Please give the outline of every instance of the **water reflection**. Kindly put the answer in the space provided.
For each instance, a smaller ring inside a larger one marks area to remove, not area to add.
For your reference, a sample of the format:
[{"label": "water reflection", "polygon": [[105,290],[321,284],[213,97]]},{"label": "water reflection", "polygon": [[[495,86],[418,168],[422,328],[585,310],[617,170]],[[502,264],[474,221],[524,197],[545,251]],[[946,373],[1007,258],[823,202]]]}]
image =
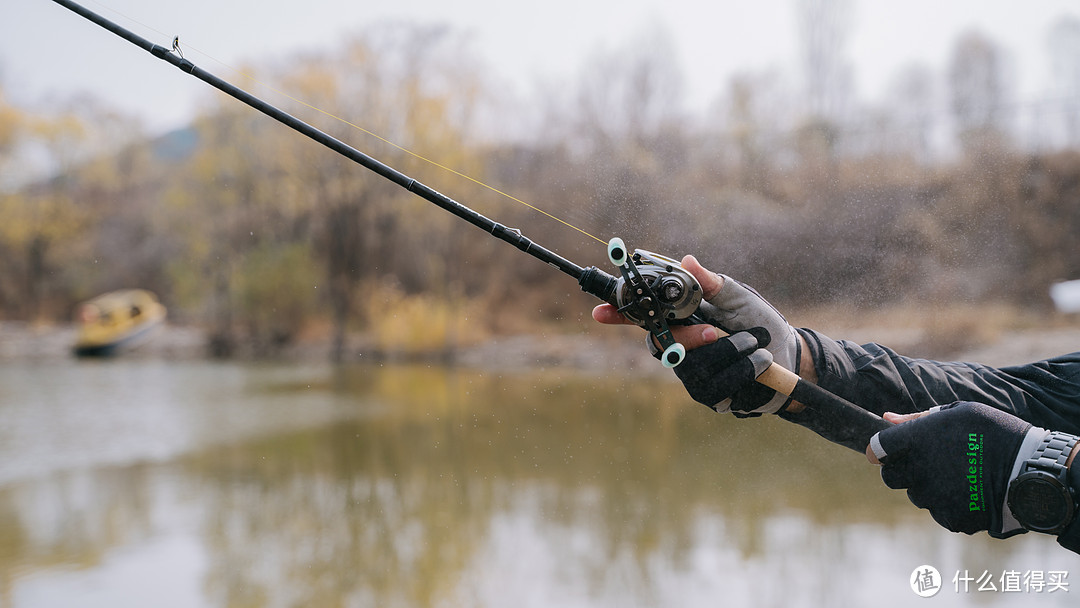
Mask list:
[{"label": "water reflection", "polygon": [[[906,577],[920,564],[933,563],[942,571],[1069,570],[1079,563],[1047,538],[1032,537],[1002,543],[944,533],[899,493],[884,490],[874,470],[852,453],[776,419],[737,421],[688,402],[677,385],[549,372],[526,376],[428,368],[332,368],[119,362],[114,366],[57,364],[47,369],[4,370],[0,418],[0,605],[217,606],[759,606],[908,605],[913,599]],[[952,605],[1064,605],[1068,595],[955,594],[946,580]],[[48,389],[34,390],[47,377]]]}]

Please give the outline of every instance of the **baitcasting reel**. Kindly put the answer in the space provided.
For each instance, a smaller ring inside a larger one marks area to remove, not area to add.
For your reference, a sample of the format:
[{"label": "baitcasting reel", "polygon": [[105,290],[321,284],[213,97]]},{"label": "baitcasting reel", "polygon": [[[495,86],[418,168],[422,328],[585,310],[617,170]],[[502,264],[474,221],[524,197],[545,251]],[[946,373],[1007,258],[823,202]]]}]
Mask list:
[{"label": "baitcasting reel", "polygon": [[608,242],[608,259],[619,268],[621,275],[614,287],[615,304],[625,317],[648,330],[658,341],[662,350],[661,361],[664,366],[671,368],[680,364],[686,356],[686,349],[672,338],[669,325],[683,322],[696,312],[702,300],[702,291],[698,281],[675,260],[661,255],[638,249],[628,258],[626,245],[617,237]]}]

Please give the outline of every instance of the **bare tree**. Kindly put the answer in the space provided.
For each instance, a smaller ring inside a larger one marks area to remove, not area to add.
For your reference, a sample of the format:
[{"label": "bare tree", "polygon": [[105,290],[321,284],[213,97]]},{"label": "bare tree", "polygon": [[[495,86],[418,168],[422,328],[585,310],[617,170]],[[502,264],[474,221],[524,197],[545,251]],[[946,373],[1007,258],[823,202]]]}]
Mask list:
[{"label": "bare tree", "polygon": [[592,146],[609,146],[620,141],[642,146],[650,144],[676,123],[681,113],[680,106],[684,79],[678,66],[670,33],[658,26],[652,26],[631,39],[624,47],[610,52],[597,54],[582,73],[576,99],[576,113],[580,131],[591,141]]},{"label": "bare tree", "polygon": [[570,123],[575,126],[571,144],[575,151],[591,161],[583,172],[595,212],[593,223],[617,229],[627,238],[656,243],[658,226],[646,216],[664,207],[657,199],[668,169],[680,165],[686,152],[681,124],[682,78],[669,32],[657,26],[651,26],[614,51],[597,54],[581,73],[576,95],[568,112]]},{"label": "bare tree", "polygon": [[1052,82],[1052,92],[1060,110],[1061,144],[1071,148],[1080,144],[1080,19],[1069,16],[1060,18],[1052,27],[1048,37],[1048,43],[1053,77]]},{"label": "bare tree", "polygon": [[893,122],[894,132],[888,133],[885,138],[895,151],[909,154],[916,161],[925,164],[932,160],[933,152],[933,138],[936,125],[936,114],[938,95],[934,76],[930,69],[922,65],[910,65],[901,71],[894,79],[889,97],[890,105],[888,112]]},{"label": "bare tree", "polygon": [[770,96],[773,79],[767,75],[756,75],[744,74],[732,78],[729,84],[727,120],[731,139],[737,180],[741,188],[745,190],[764,193],[770,181],[770,170],[775,161],[772,143],[778,137],[775,110],[770,104]]},{"label": "bare tree", "polygon": [[965,151],[986,150],[999,147],[1006,130],[1005,112],[1006,90],[1003,53],[992,40],[978,32],[970,32],[959,38],[954,48],[949,68],[949,86],[951,111],[960,143]]},{"label": "bare tree", "polygon": [[840,127],[852,104],[851,70],[845,56],[849,9],[848,0],[802,0],[797,3],[805,84],[806,114],[794,136],[795,143],[801,162],[800,168],[806,187],[831,199],[836,173],[836,158],[840,144],[839,139]]},{"label": "bare tree", "polygon": [[848,0],[799,0],[797,4],[806,91],[807,111],[812,120],[840,122],[850,107],[852,98],[852,83],[851,68],[846,55],[846,47],[850,15],[850,4]]}]

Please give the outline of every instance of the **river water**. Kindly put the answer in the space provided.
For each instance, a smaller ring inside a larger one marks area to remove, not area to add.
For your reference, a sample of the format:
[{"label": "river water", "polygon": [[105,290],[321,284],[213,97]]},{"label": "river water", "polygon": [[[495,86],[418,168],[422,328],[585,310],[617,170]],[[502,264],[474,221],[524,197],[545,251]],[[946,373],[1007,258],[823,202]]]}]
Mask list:
[{"label": "river water", "polygon": [[[736,420],[691,403],[676,382],[550,370],[519,374],[437,367],[305,365],[119,360],[4,364],[0,369],[0,607],[345,606],[368,607],[907,606],[924,601],[944,606],[1071,606],[1080,592],[1080,559],[1034,533],[1006,541],[947,533],[897,491],[888,490],[861,456],[778,419]],[[942,575],[940,593],[928,601],[915,596],[909,580],[921,565],[934,565]]]}]

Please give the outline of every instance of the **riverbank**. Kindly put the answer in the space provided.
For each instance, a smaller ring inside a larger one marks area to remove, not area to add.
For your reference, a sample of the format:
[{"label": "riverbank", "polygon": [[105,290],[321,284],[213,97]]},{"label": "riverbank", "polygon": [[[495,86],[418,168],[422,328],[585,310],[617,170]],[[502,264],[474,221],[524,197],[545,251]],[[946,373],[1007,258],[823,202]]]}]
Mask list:
[{"label": "riverbank", "polygon": [[[14,321],[0,322],[0,362],[13,361],[46,361],[73,357],[72,349],[78,332],[74,325],[43,325]],[[168,359],[188,359],[206,357],[206,333],[197,328],[171,325],[166,324],[155,329],[135,351],[141,356],[149,356]]]},{"label": "riverbank", "polygon": [[[644,372],[661,370],[643,348],[643,333],[633,328],[604,328],[572,334],[550,332],[526,335],[494,336],[480,342],[435,352],[413,353],[391,351],[374,345],[362,335],[350,336],[346,350],[345,362],[435,362],[481,368],[519,369],[554,367],[571,367],[581,369],[622,369]],[[952,324],[949,332],[937,327],[878,321],[868,324],[844,323],[835,319],[811,318],[802,321],[836,339],[846,339],[857,343],[878,342],[910,356],[950,360],[975,361],[995,366],[1023,363],[1080,350],[1080,323],[1056,320],[1051,324],[977,332]],[[0,326],[0,363],[14,361],[45,361],[69,358],[77,330],[71,325],[46,326],[17,322],[2,322]],[[165,324],[128,356],[148,357],[172,360],[204,359],[210,357],[208,333],[197,327]],[[272,358],[282,360],[315,361],[330,359],[331,343],[329,337],[315,335],[284,347]]]},{"label": "riverbank", "polygon": [[[349,336],[344,361],[351,363],[392,363],[426,362],[461,365],[470,367],[527,368],[560,367],[592,368],[623,367],[633,370],[652,369],[655,363],[642,346],[644,336],[626,327],[612,334],[551,334],[494,336],[475,344],[458,346],[437,351],[417,352],[394,351],[378,345],[364,335]],[[54,361],[71,357],[77,331],[73,325],[37,325],[21,322],[0,322],[0,363],[15,361]],[[209,332],[197,327],[165,324],[155,329],[143,343],[119,356],[153,358],[171,360],[191,360],[212,358]],[[325,361],[330,359],[333,344],[328,336],[310,336],[282,347],[271,357],[253,357],[243,345],[236,350],[236,359],[266,359],[290,361]]]}]

